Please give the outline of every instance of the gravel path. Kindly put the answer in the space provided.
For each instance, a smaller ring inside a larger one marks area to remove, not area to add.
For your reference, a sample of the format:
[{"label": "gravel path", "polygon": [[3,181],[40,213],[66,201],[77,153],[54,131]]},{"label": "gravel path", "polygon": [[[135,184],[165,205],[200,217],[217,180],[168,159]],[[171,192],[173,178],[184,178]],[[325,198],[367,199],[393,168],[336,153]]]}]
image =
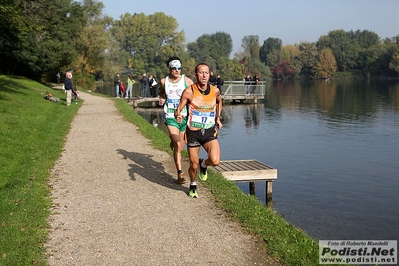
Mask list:
[{"label": "gravel path", "polygon": [[[242,231],[240,224],[230,220],[222,210],[218,209],[210,198],[209,192],[199,184],[199,199],[191,199],[186,194],[188,185],[177,185],[173,158],[168,154],[155,149],[139,132],[136,126],[124,120],[115,107],[114,100],[79,92],[84,102],[73,122],[61,156],[53,170],[51,181],[53,205],[50,221],[51,228],[48,241],[46,245],[49,265],[226,265],[280,265],[268,257],[260,241]],[[187,161],[183,170],[187,173]]]}]

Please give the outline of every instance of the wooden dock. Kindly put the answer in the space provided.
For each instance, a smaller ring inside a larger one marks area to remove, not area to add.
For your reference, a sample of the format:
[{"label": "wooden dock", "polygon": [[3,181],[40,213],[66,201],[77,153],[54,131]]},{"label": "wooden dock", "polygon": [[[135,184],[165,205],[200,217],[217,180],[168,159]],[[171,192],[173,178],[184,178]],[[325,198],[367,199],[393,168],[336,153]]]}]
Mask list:
[{"label": "wooden dock", "polygon": [[246,100],[250,100],[253,101],[254,104],[257,104],[259,100],[263,100],[264,98],[264,96],[260,95],[247,95],[243,94],[245,95],[222,95],[221,97],[223,101],[226,101],[230,100],[232,102],[238,102],[242,103]]},{"label": "wooden dock", "polygon": [[228,161],[221,161],[217,167],[212,168],[221,175],[228,180],[235,182],[249,182],[250,195],[255,195],[255,181],[266,181],[266,204],[272,203],[272,182],[277,179],[277,169],[267,165],[255,160],[232,160]]},{"label": "wooden dock", "polygon": [[135,97],[124,99],[126,100],[128,104],[133,106],[133,108],[137,108],[139,103],[151,102],[151,107],[159,107],[158,103],[159,101],[159,97],[148,97],[140,98],[136,96],[133,96]]}]

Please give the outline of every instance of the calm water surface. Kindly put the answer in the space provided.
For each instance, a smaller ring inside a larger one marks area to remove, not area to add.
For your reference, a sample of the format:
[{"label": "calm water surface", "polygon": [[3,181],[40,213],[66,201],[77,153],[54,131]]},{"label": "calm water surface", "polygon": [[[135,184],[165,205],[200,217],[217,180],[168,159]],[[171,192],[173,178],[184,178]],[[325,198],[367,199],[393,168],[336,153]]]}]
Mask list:
[{"label": "calm water surface", "polygon": [[[399,81],[319,81],[310,83],[298,82],[279,82],[267,84],[264,103],[240,105],[225,104],[223,110],[224,127],[218,133],[222,152],[222,160],[247,159],[254,159],[278,169],[278,178],[273,184],[274,209],[289,222],[304,230],[315,239],[341,239],[362,240],[366,239],[395,240],[399,239],[399,94]],[[155,120],[162,127],[160,108],[137,111],[151,122]],[[265,201],[265,184],[259,181],[256,186],[256,193],[260,200]],[[248,183],[240,183],[236,185],[248,194]]]}]

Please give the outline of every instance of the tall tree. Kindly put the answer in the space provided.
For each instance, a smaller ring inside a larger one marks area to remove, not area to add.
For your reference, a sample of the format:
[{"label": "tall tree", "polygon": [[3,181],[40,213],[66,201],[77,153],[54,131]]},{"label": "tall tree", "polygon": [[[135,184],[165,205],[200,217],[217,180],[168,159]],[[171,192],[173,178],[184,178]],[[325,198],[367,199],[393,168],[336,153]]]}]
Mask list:
[{"label": "tall tree", "polygon": [[214,72],[221,72],[223,68],[223,64],[219,63],[227,59],[228,59],[233,47],[232,43],[232,39],[230,35],[226,33],[222,32],[218,32],[211,34],[205,34],[197,38],[196,42],[192,42],[187,45],[187,49],[189,53],[194,59],[197,62],[206,62]]},{"label": "tall tree", "polygon": [[252,59],[260,60],[259,59],[259,51],[260,47],[259,42],[259,36],[257,35],[248,35],[250,36],[246,36],[242,39],[242,43],[241,47],[243,48],[243,54],[248,56]]},{"label": "tall tree", "polygon": [[330,78],[335,73],[337,68],[335,59],[333,54],[331,50],[327,48],[325,48],[320,52],[319,59],[315,66],[314,67],[314,72],[316,77],[323,78]]},{"label": "tall tree", "polygon": [[78,52],[78,56],[72,65],[76,72],[86,76],[91,76],[103,67],[104,62],[105,50],[109,47],[110,39],[108,30],[113,20],[111,17],[102,15],[102,11],[104,7],[103,3],[95,0],[84,0],[82,4],[86,20],[86,24],[81,31],[80,37],[76,41],[76,49]]},{"label": "tall tree", "polygon": [[296,62],[294,64],[295,67],[300,69],[300,73],[306,77],[307,78],[313,78],[315,74],[314,73],[314,68],[318,60],[318,51],[316,46],[315,43],[302,43],[299,45],[299,49],[300,53],[295,59]]},{"label": "tall tree", "polygon": [[267,61],[267,57],[269,53],[279,54],[280,51],[282,47],[282,40],[278,38],[273,38],[269,37],[269,38],[265,40],[261,48],[260,49],[260,58],[261,62],[262,62],[269,66],[274,66],[276,62],[280,61],[278,60],[274,62],[269,62]]},{"label": "tall tree", "polygon": [[184,43],[185,39],[183,31],[177,32],[178,24],[175,18],[168,16],[161,12],[157,12],[148,16],[143,13],[133,15],[126,13],[118,20],[114,22],[112,29],[113,36],[123,49],[130,53],[130,58],[126,58],[126,62],[130,62],[128,66],[133,72],[140,74],[150,71],[157,76],[163,75],[165,67],[164,63],[171,55],[178,55],[184,52]]},{"label": "tall tree", "polygon": [[393,38],[395,40],[392,43],[393,48],[392,57],[389,63],[389,68],[394,71],[398,73],[399,73],[399,35]]},{"label": "tall tree", "polygon": [[17,5],[12,1],[6,1],[4,6],[0,6],[0,17],[11,24],[2,23],[1,31],[5,33],[0,45],[0,56],[5,64],[1,67],[1,71],[33,78],[38,79],[42,78],[47,72],[58,70],[60,66],[70,63],[75,58],[76,54],[73,47],[77,36],[85,22],[80,4],[69,0],[49,0],[35,1],[21,0]]},{"label": "tall tree", "polygon": [[329,32],[327,36],[322,36],[318,41],[318,48],[330,48],[334,55],[337,62],[338,70],[344,72],[348,70],[353,68],[356,64],[356,59],[358,51],[359,51],[357,41],[354,37],[354,32],[346,32],[342,30],[334,30]]}]

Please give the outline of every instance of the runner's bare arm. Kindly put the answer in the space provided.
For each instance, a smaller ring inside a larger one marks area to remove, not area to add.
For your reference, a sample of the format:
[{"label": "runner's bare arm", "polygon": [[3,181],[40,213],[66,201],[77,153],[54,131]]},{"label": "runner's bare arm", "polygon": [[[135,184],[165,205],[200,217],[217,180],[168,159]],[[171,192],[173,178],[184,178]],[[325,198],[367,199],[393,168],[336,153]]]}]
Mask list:
[{"label": "runner's bare arm", "polygon": [[218,128],[221,129],[223,125],[222,124],[221,120],[222,108],[222,99],[220,94],[220,90],[218,89],[217,88],[215,92],[216,96],[216,116],[215,121]]},{"label": "runner's bare arm", "polygon": [[162,106],[163,104],[164,106],[165,100],[166,98],[164,84],[165,86],[165,78],[162,78],[160,81],[160,87],[159,100],[158,104]]},{"label": "runner's bare arm", "polygon": [[190,102],[193,96],[192,88],[191,90],[189,86],[188,88],[184,90],[182,96],[181,96],[179,104],[176,110],[175,111],[175,118],[178,119],[178,117],[182,118],[181,116],[181,112],[186,105]]}]

